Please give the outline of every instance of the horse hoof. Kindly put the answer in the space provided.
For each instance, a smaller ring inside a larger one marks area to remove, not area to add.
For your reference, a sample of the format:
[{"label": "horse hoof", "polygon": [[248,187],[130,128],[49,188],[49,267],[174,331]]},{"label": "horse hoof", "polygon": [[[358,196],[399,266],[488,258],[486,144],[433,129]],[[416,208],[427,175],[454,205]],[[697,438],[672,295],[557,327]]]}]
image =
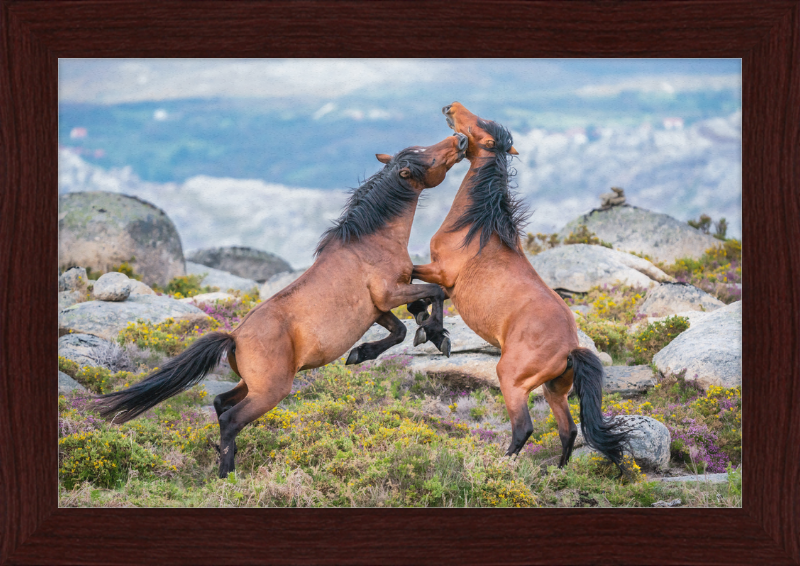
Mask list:
[{"label": "horse hoof", "polygon": [[426,321],[429,317],[429,315],[427,311],[423,311],[416,314],[415,318],[416,324],[420,325]]},{"label": "horse hoof", "polygon": [[424,327],[419,327],[415,335],[413,344],[415,347],[426,342],[427,340],[427,335]]},{"label": "horse hoof", "polygon": [[359,363],[359,359],[358,348],[352,349],[345,363],[345,365],[348,365],[355,364]]},{"label": "horse hoof", "polygon": [[441,353],[445,355],[448,359],[450,357],[451,353],[451,343],[449,339],[450,338],[445,337],[439,349],[440,349]]}]

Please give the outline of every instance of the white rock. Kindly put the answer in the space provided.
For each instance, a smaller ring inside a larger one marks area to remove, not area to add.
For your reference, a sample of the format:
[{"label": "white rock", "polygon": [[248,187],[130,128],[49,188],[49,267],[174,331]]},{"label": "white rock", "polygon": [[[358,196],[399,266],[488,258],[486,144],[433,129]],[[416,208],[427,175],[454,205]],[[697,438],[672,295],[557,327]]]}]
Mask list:
[{"label": "white rock", "polygon": [[211,293],[200,294],[190,297],[179,299],[180,302],[198,305],[203,304],[213,304],[219,301],[226,301],[235,299],[235,296],[228,293],[218,292]]},{"label": "white rock", "polygon": [[186,261],[186,270],[187,274],[204,276],[199,285],[204,286],[217,287],[220,291],[237,290],[244,292],[249,292],[258,287],[258,283],[254,280],[240,277],[227,272],[192,262]]},{"label": "white rock", "polygon": [[128,300],[120,302],[89,301],[70,306],[59,311],[59,336],[70,333],[78,333],[91,334],[110,341],[115,340],[119,332],[125,328],[129,322],[134,322],[140,319],[157,324],[172,318],[176,320],[188,320],[198,324],[210,321],[210,317],[195,306],[183,303],[165,296],[149,295],[132,295]]},{"label": "white rock", "polygon": [[143,282],[134,279],[130,279],[130,284],[131,288],[130,295],[156,295],[155,291]]},{"label": "white rock", "polygon": [[638,309],[638,313],[650,316],[664,316],[686,311],[692,311],[711,312],[726,305],[719,299],[692,285],[680,283],[666,283],[656,288],[651,289]]},{"label": "white rock", "polygon": [[662,374],[676,374],[685,370],[686,380],[696,379],[704,389],[711,385],[733,387],[742,384],[742,303],[739,301],[708,314],[681,334],[654,356],[653,361]]},{"label": "white rock", "polygon": [[86,392],[86,390],[83,386],[68,375],[58,370],[58,395],[67,395],[73,391]]},{"label": "white rock", "polygon": [[111,272],[103,275],[94,283],[92,293],[95,299],[102,301],[110,301],[117,302],[126,300],[130,296],[131,288],[130,280],[125,274],[117,272]]},{"label": "white rock", "polygon": [[602,246],[579,244],[556,247],[533,256],[527,256],[534,268],[548,286],[554,289],[562,289],[574,292],[587,292],[594,286],[625,284],[646,289],[657,286],[662,282],[674,281],[671,277],[648,261],[628,253],[609,249]]},{"label": "white rock", "polygon": [[598,355],[599,359],[600,359],[603,366],[612,366],[613,362],[613,360],[611,356],[607,353],[603,352],[599,352]]},{"label": "white rock", "polygon": [[88,284],[88,277],[85,269],[81,267],[72,267],[59,276],[58,283],[58,291],[63,292],[72,291],[85,292]]},{"label": "white rock", "polygon": [[561,231],[559,235],[563,238],[583,224],[601,240],[610,243],[614,248],[627,252],[643,253],[657,261],[672,263],[677,259],[685,257],[700,258],[707,249],[720,246],[720,241],[709,235],[705,234],[683,222],[664,214],[652,212],[644,209],[624,204],[607,210],[595,210],[568,223]]},{"label": "white rock", "polygon": [[[630,427],[631,433],[629,438],[630,450],[626,450],[625,453],[633,456],[636,462],[642,469],[649,470],[667,467],[670,459],[670,449],[671,439],[669,431],[664,424],[651,417],[640,415],[619,415],[615,420],[626,427]],[[575,447],[587,446],[579,424]],[[587,452],[597,452],[591,448],[587,450],[576,451],[576,455]]]}]

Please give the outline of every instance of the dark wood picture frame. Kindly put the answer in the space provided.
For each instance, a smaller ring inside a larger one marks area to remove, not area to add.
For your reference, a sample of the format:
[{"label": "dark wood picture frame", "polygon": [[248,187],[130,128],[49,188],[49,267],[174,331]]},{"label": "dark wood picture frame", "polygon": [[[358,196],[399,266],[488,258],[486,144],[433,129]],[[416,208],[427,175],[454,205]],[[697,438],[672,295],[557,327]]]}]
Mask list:
[{"label": "dark wood picture frame", "polygon": [[[0,493],[0,564],[219,563],[490,564],[800,564],[800,280],[800,211],[800,4],[799,0],[615,1],[502,1],[420,2],[244,1],[5,1],[0,4],[2,35],[0,78],[0,176]],[[59,509],[57,500],[56,405],[55,371],[57,200],[57,59],[69,57],[331,57],[730,57],[743,59],[743,209],[746,306],[744,310],[744,501],[742,509],[526,509],[522,510],[380,509]]]}]

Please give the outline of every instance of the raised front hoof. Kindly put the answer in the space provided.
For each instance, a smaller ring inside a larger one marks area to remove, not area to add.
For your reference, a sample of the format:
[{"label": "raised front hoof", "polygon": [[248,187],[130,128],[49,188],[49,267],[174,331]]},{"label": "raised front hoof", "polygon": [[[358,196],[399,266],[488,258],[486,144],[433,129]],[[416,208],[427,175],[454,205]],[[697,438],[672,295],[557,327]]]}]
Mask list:
[{"label": "raised front hoof", "polygon": [[350,353],[345,363],[347,365],[357,364],[361,362],[359,355],[359,348],[354,348]]},{"label": "raised front hoof", "polygon": [[426,342],[427,340],[427,335],[426,331],[424,327],[419,327],[416,332],[413,344],[415,347]]},{"label": "raised front hoof", "polygon": [[451,353],[451,343],[449,338],[445,337],[439,347],[440,352],[448,358],[450,357]]},{"label": "raised front hoof", "polygon": [[430,316],[427,311],[423,311],[418,313],[415,315],[415,320],[418,325],[420,325],[424,323]]}]

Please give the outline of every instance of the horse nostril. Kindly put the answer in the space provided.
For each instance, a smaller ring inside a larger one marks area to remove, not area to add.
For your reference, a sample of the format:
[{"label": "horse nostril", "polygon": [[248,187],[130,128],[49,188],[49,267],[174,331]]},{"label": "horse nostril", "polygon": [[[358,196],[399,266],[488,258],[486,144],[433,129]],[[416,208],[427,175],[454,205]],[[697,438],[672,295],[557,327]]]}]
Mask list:
[{"label": "horse nostril", "polygon": [[468,140],[467,136],[461,133],[456,133],[455,136],[457,137],[458,141],[458,149],[460,150],[464,150],[467,148],[468,144]]},{"label": "horse nostril", "polygon": [[442,113],[446,115],[449,111],[452,105],[448,105],[442,108]]}]

